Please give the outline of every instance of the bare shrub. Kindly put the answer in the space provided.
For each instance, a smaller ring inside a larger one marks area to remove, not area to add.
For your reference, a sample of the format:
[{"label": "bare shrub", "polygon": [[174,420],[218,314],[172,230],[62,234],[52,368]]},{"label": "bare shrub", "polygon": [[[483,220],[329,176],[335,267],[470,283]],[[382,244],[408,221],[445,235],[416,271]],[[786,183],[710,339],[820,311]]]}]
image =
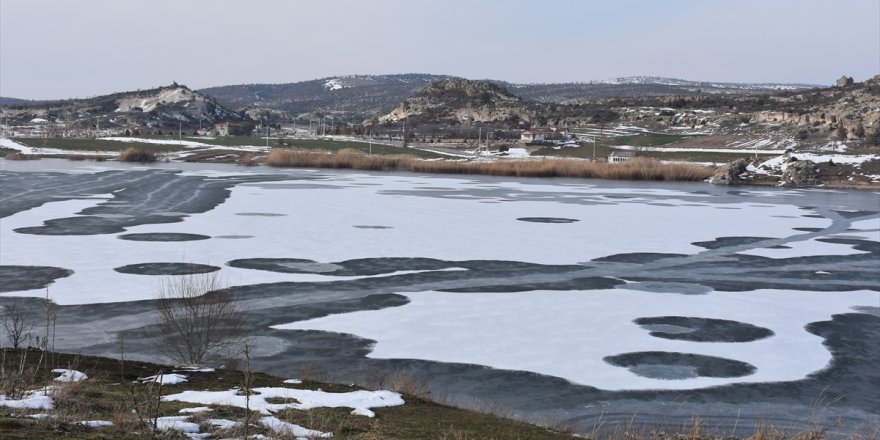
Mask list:
[{"label": "bare shrub", "polygon": [[390,372],[383,372],[377,371],[369,377],[367,387],[375,389],[385,389],[408,395],[415,396],[426,399],[430,397],[431,393],[430,388],[426,380],[422,379],[417,379],[409,375],[401,369],[397,369]]},{"label": "bare shrub", "polygon": [[156,302],[159,319],[157,327],[157,349],[163,354],[176,361],[191,365],[201,365],[211,357],[218,356],[238,346],[243,338],[243,329],[245,322],[245,314],[237,302],[225,289],[216,273],[194,274],[172,277],[164,282]]},{"label": "bare shrub", "polygon": [[119,161],[126,162],[140,162],[144,163],[156,161],[156,154],[151,150],[144,147],[130,147],[120,152]]},{"label": "bare shrub", "polygon": [[4,306],[0,312],[0,322],[9,342],[13,348],[17,348],[32,337],[31,332],[35,327],[37,322],[36,318],[31,314],[30,310],[26,309],[16,298]]}]

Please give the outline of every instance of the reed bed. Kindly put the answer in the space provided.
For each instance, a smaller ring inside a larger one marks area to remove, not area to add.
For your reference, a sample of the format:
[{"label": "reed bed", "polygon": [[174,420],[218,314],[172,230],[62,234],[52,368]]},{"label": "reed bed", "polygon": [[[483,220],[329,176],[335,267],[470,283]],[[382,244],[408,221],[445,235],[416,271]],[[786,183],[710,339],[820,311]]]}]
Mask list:
[{"label": "reed bed", "polygon": [[2,156],[7,160],[34,160],[41,159],[39,155],[26,154],[18,151],[11,151]]},{"label": "reed bed", "polygon": [[266,162],[269,166],[282,167],[329,168],[379,171],[406,171],[424,173],[451,174],[476,174],[498,176],[527,177],[556,177],[589,178],[616,180],[691,181],[701,181],[710,177],[714,171],[711,167],[680,163],[663,163],[659,160],[646,158],[635,158],[623,163],[601,163],[571,159],[501,160],[490,162],[456,161],[447,160],[427,161],[404,155],[368,155],[356,150],[345,149],[335,153],[325,151],[282,149],[273,149],[267,157]]}]

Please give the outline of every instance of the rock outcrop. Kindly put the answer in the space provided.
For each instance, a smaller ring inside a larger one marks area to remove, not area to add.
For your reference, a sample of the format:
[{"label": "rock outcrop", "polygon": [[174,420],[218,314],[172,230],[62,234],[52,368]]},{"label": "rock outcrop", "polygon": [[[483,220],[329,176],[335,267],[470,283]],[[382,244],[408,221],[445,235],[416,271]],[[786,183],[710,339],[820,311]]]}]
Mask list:
[{"label": "rock outcrop", "polygon": [[738,159],[719,168],[710,179],[709,182],[717,185],[734,185],[742,182],[743,180],[742,175],[746,172],[750,162],[746,159]]},{"label": "rock outcrop", "polygon": [[798,160],[794,156],[784,169],[780,182],[781,186],[790,187],[810,187],[822,184],[816,164],[810,161],[802,160]]},{"label": "rock outcrop", "polygon": [[854,81],[853,77],[849,77],[844,75],[836,81],[836,86],[841,88],[844,87],[852,85]]}]

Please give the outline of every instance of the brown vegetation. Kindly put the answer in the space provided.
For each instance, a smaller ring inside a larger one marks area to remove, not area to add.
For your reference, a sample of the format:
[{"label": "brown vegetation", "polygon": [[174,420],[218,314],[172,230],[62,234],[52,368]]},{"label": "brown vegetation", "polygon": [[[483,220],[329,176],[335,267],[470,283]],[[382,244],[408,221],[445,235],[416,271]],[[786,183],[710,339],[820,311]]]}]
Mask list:
[{"label": "brown vegetation", "polygon": [[17,151],[13,151],[11,152],[7,152],[3,157],[8,160],[33,160],[40,159],[40,156],[37,155],[27,154]]},{"label": "brown vegetation", "polygon": [[92,160],[101,162],[106,160],[105,156],[98,155],[94,155],[78,154],[73,153],[67,155],[67,160],[74,161],[79,161]]},{"label": "brown vegetation", "polygon": [[119,161],[124,162],[153,162],[156,160],[156,156],[153,150],[142,147],[130,147],[120,152]]},{"label": "brown vegetation", "polygon": [[688,164],[667,164],[654,159],[638,158],[622,163],[615,164],[590,162],[585,160],[561,159],[521,160],[500,160],[491,162],[439,161],[427,161],[408,156],[375,156],[348,149],[334,153],[318,151],[306,151],[287,149],[273,149],[265,160],[268,165],[279,167],[300,167],[350,169],[380,171],[403,171],[446,174],[478,174],[498,176],[596,178],[602,179],[625,180],[701,181],[711,176],[713,172],[712,168]]}]

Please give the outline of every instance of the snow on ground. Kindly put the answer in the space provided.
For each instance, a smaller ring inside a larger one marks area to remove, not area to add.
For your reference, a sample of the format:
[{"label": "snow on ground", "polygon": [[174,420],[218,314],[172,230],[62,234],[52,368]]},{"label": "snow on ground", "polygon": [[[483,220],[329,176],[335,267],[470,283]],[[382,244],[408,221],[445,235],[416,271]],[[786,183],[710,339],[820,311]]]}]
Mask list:
[{"label": "snow on ground", "polygon": [[77,424],[92,428],[107,427],[113,426],[113,422],[109,421],[101,420],[90,420],[86,421],[81,421]]},{"label": "snow on ground", "polygon": [[211,412],[213,410],[212,409],[206,406],[199,406],[201,407],[184,408],[180,410],[179,409],[179,413],[185,414],[192,413]]},{"label": "snow on ground", "polygon": [[170,385],[179,384],[187,382],[187,378],[185,375],[177,374],[163,374],[159,375],[156,375],[137,379],[141,382],[152,382],[159,383],[165,385]]},{"label": "snow on ground", "polygon": [[137,96],[138,95],[123,98],[118,101],[119,106],[114,112],[129,112],[133,111],[137,108],[146,113],[153,111],[160,105],[189,101],[203,101],[206,99],[201,95],[193,92],[183,87],[176,87],[161,90],[160,92],[145,97]]},{"label": "snow on ground", "polygon": [[529,153],[528,152],[525,148],[510,148],[507,153],[507,157],[518,158],[530,157]]},{"label": "snow on ground", "polygon": [[186,433],[197,433],[201,430],[197,423],[190,422],[190,416],[169,416],[167,417],[159,417],[157,420],[157,427],[160,431],[171,430],[180,431]]},{"label": "snow on ground", "polygon": [[298,438],[328,438],[333,436],[333,434],[314,430],[311,430],[298,425],[283,421],[273,416],[268,416],[260,418],[260,423],[267,428],[276,433],[291,436]]},{"label": "snow on ground", "polygon": [[33,148],[16,142],[11,139],[5,138],[0,138],[0,147],[14,149],[26,154],[33,154],[34,150]]},{"label": "snow on ground", "polygon": [[[831,161],[837,164],[844,164],[857,165],[866,162],[880,159],[880,155],[874,154],[853,155],[839,154],[825,154],[803,153],[792,153],[791,156],[795,157],[799,160],[805,160],[817,163],[825,163]],[[782,168],[789,156],[783,155],[766,161],[762,163],[759,167]]]},{"label": "snow on ground", "polygon": [[[404,401],[398,393],[387,391],[356,391],[344,393],[332,393],[321,391],[296,389],[277,387],[253,388],[256,394],[250,396],[250,408],[267,415],[286,409],[310,410],[315,408],[326,407],[336,408],[345,407],[357,410],[359,414],[366,414],[370,408],[388,407],[403,405]],[[178,401],[208,405],[224,405],[246,408],[246,396],[240,394],[238,388],[225,391],[185,391],[180,393],[163,396],[162,401]],[[266,400],[272,398],[293,399],[297,402],[269,404]]]},{"label": "snow on ground", "polygon": [[87,379],[89,377],[87,375],[81,372],[75,370],[67,369],[53,369],[52,372],[60,375],[53,380],[63,382],[79,382]]},{"label": "snow on ground", "polygon": [[[776,205],[755,210],[749,203],[729,203],[713,210],[711,205],[684,202],[687,192],[663,189],[597,188],[591,184],[567,185],[497,181],[483,186],[487,189],[504,188],[497,195],[478,197],[467,194],[470,188],[480,189],[479,181],[457,178],[348,174],[321,181],[322,188],[294,191],[285,186],[302,182],[292,181],[234,187],[228,200],[209,212],[187,216],[181,222],[130,227],[125,233],[173,232],[205,234],[211,236],[254,235],[242,240],[215,239],[189,242],[139,242],[118,239],[115,234],[80,236],[18,234],[13,229],[40,225],[51,219],[77,216],[77,212],[105,201],[99,198],[53,202],[0,219],[0,258],[4,265],[43,265],[74,269],[74,275],[54,281],[49,293],[59,304],[81,304],[152,299],[164,277],[117,273],[113,267],[150,262],[192,262],[222,267],[221,278],[230,285],[317,280],[354,279],[313,274],[288,274],[228,267],[224,264],[232,259],[262,257],[301,258],[327,263],[359,258],[382,257],[420,257],[450,260],[508,260],[549,264],[572,264],[619,253],[648,252],[693,254],[704,250],[689,243],[714,240],[717,236],[751,236],[784,237],[791,235],[792,217],[798,217],[798,227],[827,227],[828,219],[800,217],[805,213],[795,205]],[[571,224],[551,224],[517,221],[523,217],[557,217],[581,220]],[[431,188],[412,194],[422,188],[448,187],[452,193],[459,192],[463,197],[431,197]],[[597,204],[564,203],[566,198],[588,198]],[[36,289],[14,295],[43,297],[46,290]],[[235,214],[270,212],[284,216],[245,216]],[[620,218],[627,219],[627,234],[620,234]],[[390,229],[362,229],[356,225],[382,225]],[[625,200],[604,197],[616,194],[632,196]],[[654,196],[662,196],[662,204],[649,204]]]},{"label": "snow on ground", "polygon": [[239,422],[234,421],[226,419],[208,419],[208,423],[217,428],[222,429],[229,429],[239,424]]},{"label": "snow on ground", "polygon": [[46,392],[42,390],[28,392],[22,399],[9,399],[4,395],[0,394],[0,407],[3,407],[17,409],[35,409],[50,410],[54,408],[54,404],[52,398],[46,395]]},{"label": "snow on ground", "polygon": [[[868,291],[836,292],[810,292],[808,302],[800,291],[760,290],[744,295],[739,292],[714,292],[704,295],[648,292],[623,288],[593,291],[536,291],[528,293],[471,293],[431,292],[404,293],[412,302],[399,307],[334,315],[272,327],[277,329],[316,330],[351,334],[377,341],[369,357],[385,359],[421,359],[445,362],[485,365],[493,368],[536,372],[607,390],[688,389],[742,382],[769,382],[797,380],[825,367],[832,358],[820,337],[807,332],[803,327],[808,323],[827,320],[835,313],[846,313],[854,306],[876,306],[880,301],[880,293]],[[605,356],[641,351],[662,351],[700,354],[744,361],[758,368],[754,374],[738,378],[698,378],[667,380],[644,377],[602,361]],[[747,343],[708,343],[656,338],[631,321],[648,316],[689,316],[734,320],[768,328],[776,334],[769,338]]]},{"label": "snow on ground", "polygon": [[[646,147],[623,145],[618,146],[614,146],[615,149],[642,151],[667,152],[692,152],[737,153],[744,153],[743,149],[734,149],[708,148],[674,147]],[[780,150],[755,150],[753,149],[744,152],[754,154],[756,152],[759,154],[778,154]]]},{"label": "snow on ground", "polygon": [[288,379],[283,381],[284,384],[302,384],[302,380],[298,379]]}]

